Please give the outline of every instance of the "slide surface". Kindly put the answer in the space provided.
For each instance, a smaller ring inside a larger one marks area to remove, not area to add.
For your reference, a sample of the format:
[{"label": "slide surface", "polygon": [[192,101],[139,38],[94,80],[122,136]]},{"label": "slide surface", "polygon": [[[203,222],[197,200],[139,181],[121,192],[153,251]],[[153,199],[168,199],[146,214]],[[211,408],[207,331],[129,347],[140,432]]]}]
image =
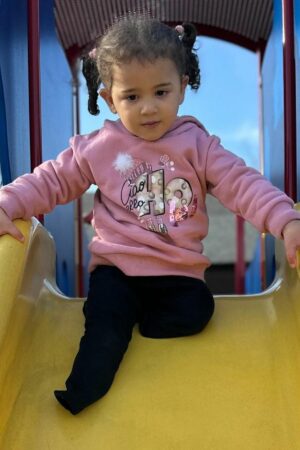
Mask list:
[{"label": "slide surface", "polygon": [[63,388],[83,331],[82,300],[65,298],[57,289],[54,281],[55,251],[51,238],[39,223],[18,221],[27,238],[23,245],[6,236],[0,239],[0,305],[0,450],[201,450],[300,450],[300,283],[297,271],[287,267],[282,247],[278,245],[278,267],[276,280],[268,290],[259,295],[238,297],[232,296],[216,297],[216,315],[203,333],[189,338],[158,340],[142,338],[136,330],[131,344],[109,393],[101,400],[74,417],[62,408],[54,398],[53,390]]}]

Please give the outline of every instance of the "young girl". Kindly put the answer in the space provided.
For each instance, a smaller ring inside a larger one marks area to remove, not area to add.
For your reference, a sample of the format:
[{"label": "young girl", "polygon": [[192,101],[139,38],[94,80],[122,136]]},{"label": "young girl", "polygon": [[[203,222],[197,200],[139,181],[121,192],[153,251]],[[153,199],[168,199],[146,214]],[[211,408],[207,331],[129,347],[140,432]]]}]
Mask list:
[{"label": "young girl", "polygon": [[119,118],[116,122],[106,121],[103,128],[88,135],[72,137],[68,148],[53,161],[47,161],[35,169],[33,174],[26,174],[0,190],[0,234],[8,233],[22,241],[22,236],[11,221],[17,218],[26,218],[51,211],[58,204],[63,204],[79,197],[93,182],[99,189],[95,197],[93,217],[95,236],[91,242],[90,283],[88,297],[84,305],[85,331],[70,375],[66,382],[67,391],[55,391],[56,399],[74,415],[104,395],[108,390],[129,343],[134,325],[138,322],[141,335],[151,338],[171,338],[199,333],[209,321],[214,311],[214,300],[204,281],[204,273],[210,262],[203,252],[202,241],[208,233],[208,218],[206,213],[205,198],[207,193],[214,195],[228,208],[248,220],[261,231],[268,231],[278,238],[284,238],[287,257],[291,265],[295,266],[296,249],[300,247],[300,214],[293,210],[293,201],[272,185],[256,171],[245,166],[244,162],[222,147],[218,138],[210,135],[194,117],[177,117],[178,107],[182,103],[187,85],[197,90],[200,82],[198,60],[192,49],[196,35],[194,28],[188,23],[173,29],[155,20],[142,18],[123,19],[114,25],[99,42],[97,48],[84,61],[84,71],[89,87],[89,111],[94,114],[98,113],[97,92],[102,81],[100,95]]}]

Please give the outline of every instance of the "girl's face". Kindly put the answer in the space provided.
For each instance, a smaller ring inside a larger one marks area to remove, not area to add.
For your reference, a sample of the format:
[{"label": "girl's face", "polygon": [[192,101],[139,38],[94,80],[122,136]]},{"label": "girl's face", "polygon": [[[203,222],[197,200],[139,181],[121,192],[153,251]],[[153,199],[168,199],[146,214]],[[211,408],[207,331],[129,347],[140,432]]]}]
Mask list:
[{"label": "girl's face", "polygon": [[112,85],[109,91],[106,87],[100,91],[100,95],[104,98],[113,113],[117,113],[126,129],[133,134],[148,141],[155,141],[164,135],[172,125],[177,116],[179,105],[183,102],[185,90],[188,82],[188,77],[180,77],[175,65],[171,60],[164,58],[160,58],[152,62],[148,62],[142,63],[135,59],[129,63],[120,65],[113,66],[112,79]]}]

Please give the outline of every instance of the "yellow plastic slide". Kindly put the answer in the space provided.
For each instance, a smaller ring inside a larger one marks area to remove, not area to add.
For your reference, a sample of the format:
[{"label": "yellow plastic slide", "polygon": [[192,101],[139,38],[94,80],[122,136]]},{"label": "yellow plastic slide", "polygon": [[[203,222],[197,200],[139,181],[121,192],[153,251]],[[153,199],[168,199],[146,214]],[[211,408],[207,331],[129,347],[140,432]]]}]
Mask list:
[{"label": "yellow plastic slide", "polygon": [[279,242],[277,255],[278,267],[276,280],[270,288],[260,295],[238,297],[226,296],[216,298],[216,314],[206,330],[201,334],[186,338],[159,340],[143,338],[136,332],[111,389],[105,397],[75,417],[63,409],[54,398],[53,391],[64,387],[83,329],[82,300],[72,300],[63,296],[56,287],[54,277],[55,250],[51,237],[37,221],[30,222],[16,221],[26,238],[26,243],[22,244],[7,236],[0,239],[0,450],[251,450],[300,450],[300,283],[297,272],[287,267],[282,247]]}]

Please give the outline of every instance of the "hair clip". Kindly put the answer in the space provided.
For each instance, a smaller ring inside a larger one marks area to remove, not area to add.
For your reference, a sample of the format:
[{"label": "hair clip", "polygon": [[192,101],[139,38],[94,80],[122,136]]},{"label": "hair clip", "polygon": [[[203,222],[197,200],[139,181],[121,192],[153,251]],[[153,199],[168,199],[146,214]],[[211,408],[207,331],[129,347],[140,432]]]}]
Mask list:
[{"label": "hair clip", "polygon": [[96,59],[97,57],[97,51],[96,47],[92,49],[88,54],[88,56],[92,59]]},{"label": "hair clip", "polygon": [[179,36],[178,36],[181,41],[184,35],[184,27],[181,25],[177,25],[175,28],[175,29],[177,32]]}]

